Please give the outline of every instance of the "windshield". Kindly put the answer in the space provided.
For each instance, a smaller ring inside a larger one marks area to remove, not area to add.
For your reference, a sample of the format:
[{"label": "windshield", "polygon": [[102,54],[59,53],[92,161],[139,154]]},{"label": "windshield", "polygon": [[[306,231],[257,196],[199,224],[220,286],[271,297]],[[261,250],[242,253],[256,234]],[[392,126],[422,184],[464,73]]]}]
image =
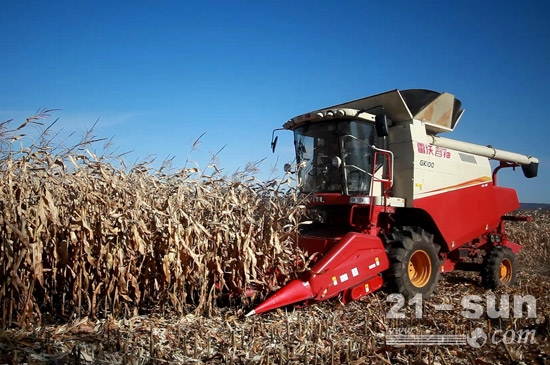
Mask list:
[{"label": "windshield", "polygon": [[295,129],[294,133],[297,161],[299,168],[299,184],[301,191],[305,193],[318,192],[337,192],[348,195],[353,194],[369,194],[371,180],[370,175],[372,170],[371,153],[371,147],[374,143],[374,125],[364,122],[345,120],[333,120],[325,122],[308,124]]}]

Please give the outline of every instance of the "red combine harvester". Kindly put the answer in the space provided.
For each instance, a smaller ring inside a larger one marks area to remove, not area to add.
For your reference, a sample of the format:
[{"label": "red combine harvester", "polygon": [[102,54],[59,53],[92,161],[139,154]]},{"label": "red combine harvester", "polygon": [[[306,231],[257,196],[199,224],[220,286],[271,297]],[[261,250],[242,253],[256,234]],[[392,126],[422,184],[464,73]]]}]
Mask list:
[{"label": "red combine harvester", "polygon": [[[530,218],[506,215],[520,207],[515,190],[497,185],[497,172],[503,168],[520,166],[527,179],[537,176],[538,160],[533,157],[441,137],[440,133],[453,131],[462,115],[461,102],[450,94],[418,89],[391,91],[304,114],[289,120],[282,128],[293,131],[297,162],[295,168],[300,192],[307,195],[307,215],[313,222],[300,231],[298,245],[310,255],[317,253],[319,258],[310,269],[269,297],[246,316],[257,314],[295,303],[310,303],[335,297],[341,293],[343,303],[358,299],[381,288],[383,284],[408,299],[420,293],[424,297],[431,295],[437,284],[439,273],[467,267],[481,272],[483,283],[488,287],[513,284],[516,277],[515,257],[521,246],[508,240],[505,233],[505,221],[522,221]],[[501,161],[493,171],[489,159]],[[277,141],[276,137],[271,143],[274,151]],[[289,173],[292,167],[288,165],[284,167]]]}]

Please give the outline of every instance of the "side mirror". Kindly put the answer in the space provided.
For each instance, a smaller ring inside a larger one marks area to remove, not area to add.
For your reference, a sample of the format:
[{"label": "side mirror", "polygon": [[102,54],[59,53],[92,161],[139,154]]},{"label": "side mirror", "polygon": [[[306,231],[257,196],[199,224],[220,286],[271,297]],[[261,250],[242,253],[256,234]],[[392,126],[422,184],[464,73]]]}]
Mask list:
[{"label": "side mirror", "polygon": [[274,153],[275,151],[278,139],[278,136],[274,136],[276,137],[272,140],[271,145],[272,152]]},{"label": "side mirror", "polygon": [[375,124],[377,135],[380,137],[385,137],[389,135],[389,130],[387,118],[385,113],[383,109],[381,113],[376,115],[375,120]]},{"label": "side mirror", "polygon": [[278,139],[278,136],[275,136],[275,132],[281,130],[285,129],[283,128],[277,128],[272,131],[272,136],[271,147],[273,154],[275,151]]}]

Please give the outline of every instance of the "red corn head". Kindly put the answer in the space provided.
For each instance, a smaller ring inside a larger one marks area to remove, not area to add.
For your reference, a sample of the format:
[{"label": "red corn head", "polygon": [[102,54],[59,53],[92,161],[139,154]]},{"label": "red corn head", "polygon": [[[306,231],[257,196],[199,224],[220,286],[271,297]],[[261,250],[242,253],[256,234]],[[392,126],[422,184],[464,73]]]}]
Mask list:
[{"label": "red corn head", "polygon": [[359,298],[382,287],[382,280],[378,275],[389,267],[388,259],[382,242],[378,237],[354,232],[348,233],[331,249],[308,271],[301,278],[292,281],[263,302],[246,316],[257,314],[303,301],[322,301],[338,295],[343,290],[354,295],[346,295],[346,298]]}]

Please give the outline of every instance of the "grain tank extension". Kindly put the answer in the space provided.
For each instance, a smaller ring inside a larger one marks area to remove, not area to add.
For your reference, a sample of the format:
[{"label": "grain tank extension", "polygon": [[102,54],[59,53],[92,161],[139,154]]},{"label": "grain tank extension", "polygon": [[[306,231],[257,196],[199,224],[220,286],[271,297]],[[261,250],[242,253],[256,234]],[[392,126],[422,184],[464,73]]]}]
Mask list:
[{"label": "grain tank extension", "polygon": [[[275,293],[248,314],[257,314],[294,303],[312,303],[340,295],[343,302],[356,300],[385,286],[390,290],[410,298],[419,293],[426,297],[433,293],[440,274],[457,268],[479,271],[485,286],[513,285],[516,278],[515,258],[521,246],[508,240],[505,233],[505,222],[530,219],[507,214],[519,208],[516,190],[497,185],[497,174],[502,168],[520,167],[528,179],[537,176],[538,160],[534,157],[446,138],[439,135],[455,129],[463,113],[460,101],[450,94],[419,89],[395,90],[299,115],[283,125],[284,129],[293,131],[297,165],[286,167],[287,171],[297,174],[299,191],[307,197],[307,220],[314,221],[301,230],[298,245],[310,255],[317,253],[317,259],[307,271]],[[494,171],[490,164],[491,159],[500,161]],[[276,145],[276,138],[272,143],[273,150]]]}]

